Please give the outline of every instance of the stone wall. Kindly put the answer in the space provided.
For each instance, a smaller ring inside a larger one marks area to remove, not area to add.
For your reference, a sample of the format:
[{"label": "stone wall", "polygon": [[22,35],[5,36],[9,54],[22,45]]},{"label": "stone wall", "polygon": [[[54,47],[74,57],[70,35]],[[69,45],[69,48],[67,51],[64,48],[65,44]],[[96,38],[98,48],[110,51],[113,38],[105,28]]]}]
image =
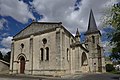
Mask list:
[{"label": "stone wall", "polygon": [[2,60],[0,60],[0,74],[4,74],[9,73],[9,63],[6,62]]}]

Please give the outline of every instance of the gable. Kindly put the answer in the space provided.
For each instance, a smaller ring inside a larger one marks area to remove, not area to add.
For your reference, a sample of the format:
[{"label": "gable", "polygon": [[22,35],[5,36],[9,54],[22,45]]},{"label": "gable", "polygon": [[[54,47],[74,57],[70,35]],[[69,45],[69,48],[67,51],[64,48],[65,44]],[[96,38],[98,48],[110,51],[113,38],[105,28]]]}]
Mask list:
[{"label": "gable", "polygon": [[24,29],[14,36],[13,39],[21,38],[24,37],[36,34],[36,33],[40,33],[45,31],[48,30],[53,29],[57,27],[59,27],[59,25],[63,23],[59,22],[53,22],[55,23],[51,22],[33,22]]}]

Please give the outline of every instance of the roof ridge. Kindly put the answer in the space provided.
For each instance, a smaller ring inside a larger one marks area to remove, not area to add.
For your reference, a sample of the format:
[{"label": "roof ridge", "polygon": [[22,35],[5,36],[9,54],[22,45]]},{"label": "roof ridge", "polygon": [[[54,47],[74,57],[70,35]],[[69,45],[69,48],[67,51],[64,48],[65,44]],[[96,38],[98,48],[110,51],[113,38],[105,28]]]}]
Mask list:
[{"label": "roof ridge", "polygon": [[56,22],[58,21],[54,22],[50,21],[51,22],[47,21],[45,22],[31,22],[33,23],[44,24],[62,24],[62,22]]}]

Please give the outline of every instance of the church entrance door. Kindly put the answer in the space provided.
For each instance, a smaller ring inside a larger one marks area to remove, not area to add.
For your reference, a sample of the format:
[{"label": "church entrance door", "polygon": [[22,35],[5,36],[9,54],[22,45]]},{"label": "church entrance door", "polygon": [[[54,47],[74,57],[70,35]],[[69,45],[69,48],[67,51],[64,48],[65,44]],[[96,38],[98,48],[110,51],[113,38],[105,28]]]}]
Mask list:
[{"label": "church entrance door", "polygon": [[20,73],[23,74],[24,74],[25,66],[25,59],[26,58],[22,57],[20,59]]}]

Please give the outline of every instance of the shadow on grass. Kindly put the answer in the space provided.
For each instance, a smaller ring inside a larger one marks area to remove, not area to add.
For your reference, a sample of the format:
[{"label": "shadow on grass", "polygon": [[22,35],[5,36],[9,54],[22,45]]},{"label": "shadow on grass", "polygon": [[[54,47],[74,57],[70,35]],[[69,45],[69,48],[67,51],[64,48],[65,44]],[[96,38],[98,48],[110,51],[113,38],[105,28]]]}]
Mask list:
[{"label": "shadow on grass", "polygon": [[109,73],[118,74],[120,75],[120,71],[112,71]]},{"label": "shadow on grass", "polygon": [[120,80],[120,77],[112,77],[112,79],[119,80]]}]

